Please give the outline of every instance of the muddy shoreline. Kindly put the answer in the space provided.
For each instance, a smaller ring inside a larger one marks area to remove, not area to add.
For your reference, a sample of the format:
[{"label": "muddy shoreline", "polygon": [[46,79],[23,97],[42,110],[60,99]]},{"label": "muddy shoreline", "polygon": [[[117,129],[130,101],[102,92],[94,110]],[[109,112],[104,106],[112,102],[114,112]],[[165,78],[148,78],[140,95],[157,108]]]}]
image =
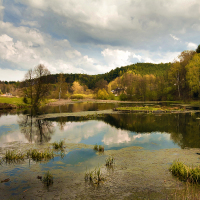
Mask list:
[{"label": "muddy shoreline", "polygon": [[[98,185],[94,185],[84,180],[84,171],[77,173],[69,170],[67,166],[59,170],[51,170],[55,177],[53,185],[48,188],[44,187],[41,181],[37,180],[36,176],[39,172],[39,164],[34,164],[30,165],[29,171],[21,177],[16,178],[18,182],[28,180],[29,188],[13,196],[8,191],[5,183],[0,183],[1,195],[4,199],[16,198],[14,199],[139,199],[173,199],[179,197],[182,199],[182,195],[186,188],[186,183],[179,181],[174,177],[172,175],[169,169],[174,160],[178,160],[190,166],[196,166],[200,164],[200,156],[196,153],[200,153],[200,149],[165,149],[152,151],[146,150],[140,147],[129,147],[118,150],[108,150],[104,152],[104,156],[113,156],[116,162],[112,168],[107,168],[103,163],[100,167],[104,180]],[[87,148],[91,149],[92,145],[76,144],[66,144],[67,152],[76,149]],[[12,148],[14,149],[20,146],[23,149],[30,148],[30,144],[11,144]],[[13,182],[13,176],[9,177],[3,172],[1,167],[1,180],[8,178],[11,185]],[[4,149],[0,149],[0,153],[2,157]],[[11,168],[16,166],[9,165],[6,167]],[[80,167],[83,163],[79,163]],[[46,148],[44,145],[42,148]],[[190,193],[186,195],[191,195]]]}]

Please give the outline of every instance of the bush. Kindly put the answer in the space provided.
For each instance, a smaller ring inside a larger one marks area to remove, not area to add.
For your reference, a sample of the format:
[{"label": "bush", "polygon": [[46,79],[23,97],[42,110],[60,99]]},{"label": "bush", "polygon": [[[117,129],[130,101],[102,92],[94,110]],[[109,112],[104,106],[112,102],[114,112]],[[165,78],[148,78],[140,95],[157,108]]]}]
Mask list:
[{"label": "bush", "polygon": [[97,99],[101,99],[106,100],[109,98],[109,95],[105,89],[101,89],[103,90],[99,89],[97,93]]},{"label": "bush", "polygon": [[122,101],[126,101],[128,98],[126,94],[120,94],[119,99]]},{"label": "bush", "polygon": [[70,96],[70,99],[84,99],[83,95],[79,94],[74,94]]},{"label": "bush", "polygon": [[109,94],[109,99],[114,100],[115,99],[115,95],[112,93]]}]

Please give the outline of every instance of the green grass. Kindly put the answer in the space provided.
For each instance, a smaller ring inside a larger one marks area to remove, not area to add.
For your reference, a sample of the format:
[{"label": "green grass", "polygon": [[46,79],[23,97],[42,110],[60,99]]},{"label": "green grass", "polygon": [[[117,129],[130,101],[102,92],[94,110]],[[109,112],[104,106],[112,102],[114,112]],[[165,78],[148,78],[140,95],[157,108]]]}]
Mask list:
[{"label": "green grass", "polygon": [[45,173],[43,178],[42,181],[46,186],[49,186],[53,184],[53,175],[48,171],[49,172]]},{"label": "green grass", "polygon": [[35,149],[31,150],[30,149],[27,153],[27,157],[30,158],[31,158],[35,161],[49,160],[53,158],[54,158],[54,156],[53,151],[47,150],[43,151],[39,151]]},{"label": "green grass", "polygon": [[10,98],[12,97],[0,97],[0,103],[4,103],[11,104],[17,106],[24,106],[25,105],[23,101],[23,98],[19,97],[21,98],[14,97]]},{"label": "green grass", "polygon": [[178,177],[181,181],[185,181],[193,183],[198,183],[199,185],[200,181],[200,166],[196,167],[192,167],[188,166],[181,162],[177,161],[175,161],[170,168],[170,170],[174,176]]}]

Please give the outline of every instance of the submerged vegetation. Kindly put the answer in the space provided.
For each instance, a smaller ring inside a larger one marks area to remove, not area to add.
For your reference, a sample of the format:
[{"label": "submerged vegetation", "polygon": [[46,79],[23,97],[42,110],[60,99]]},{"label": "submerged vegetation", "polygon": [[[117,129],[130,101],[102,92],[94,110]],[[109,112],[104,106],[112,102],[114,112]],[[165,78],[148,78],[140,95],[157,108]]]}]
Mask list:
[{"label": "submerged vegetation", "polygon": [[190,167],[186,165],[179,161],[175,161],[170,168],[170,170],[174,176],[176,176],[182,181],[194,183],[198,183],[199,185],[200,181],[200,166],[196,167]]}]

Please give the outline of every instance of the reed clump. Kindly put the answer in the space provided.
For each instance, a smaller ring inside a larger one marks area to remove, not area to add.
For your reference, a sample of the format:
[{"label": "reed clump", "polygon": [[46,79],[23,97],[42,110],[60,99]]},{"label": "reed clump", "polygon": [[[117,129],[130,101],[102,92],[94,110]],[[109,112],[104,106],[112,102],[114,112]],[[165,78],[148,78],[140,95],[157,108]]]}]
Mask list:
[{"label": "reed clump", "polygon": [[30,158],[31,158],[35,161],[49,160],[53,158],[54,158],[54,156],[53,151],[47,150],[46,150],[42,152],[43,151],[39,151],[35,149],[31,150],[30,149],[27,153],[27,157]]},{"label": "reed clump", "polygon": [[48,170],[48,172],[44,174],[42,181],[46,186],[49,186],[53,184],[53,176]]},{"label": "reed clump", "polygon": [[181,181],[185,181],[193,183],[198,183],[199,185],[200,181],[200,166],[194,167],[190,167],[186,165],[179,161],[175,161],[170,168],[170,170],[174,176],[177,176]]},{"label": "reed clump", "polygon": [[22,152],[17,152],[13,150],[10,150],[6,151],[6,153],[4,159],[6,162],[16,162],[23,161],[25,157],[25,154],[20,153]]},{"label": "reed clump", "polygon": [[111,155],[110,157],[106,158],[105,162],[106,160],[106,164],[104,164],[108,167],[110,167],[114,165],[114,159]]},{"label": "reed clump", "polygon": [[57,149],[61,149],[61,151],[64,147],[64,141],[59,141],[61,142],[54,142],[53,144],[53,148],[59,150]]},{"label": "reed clump", "polygon": [[94,171],[90,171],[85,173],[85,178],[84,176],[85,181],[89,181],[90,183],[98,185],[102,180],[104,180],[104,177],[103,179],[102,175],[100,168],[96,169]]},{"label": "reed clump", "polygon": [[101,145],[99,145],[95,144],[93,150],[100,152],[104,152],[104,147]]}]

